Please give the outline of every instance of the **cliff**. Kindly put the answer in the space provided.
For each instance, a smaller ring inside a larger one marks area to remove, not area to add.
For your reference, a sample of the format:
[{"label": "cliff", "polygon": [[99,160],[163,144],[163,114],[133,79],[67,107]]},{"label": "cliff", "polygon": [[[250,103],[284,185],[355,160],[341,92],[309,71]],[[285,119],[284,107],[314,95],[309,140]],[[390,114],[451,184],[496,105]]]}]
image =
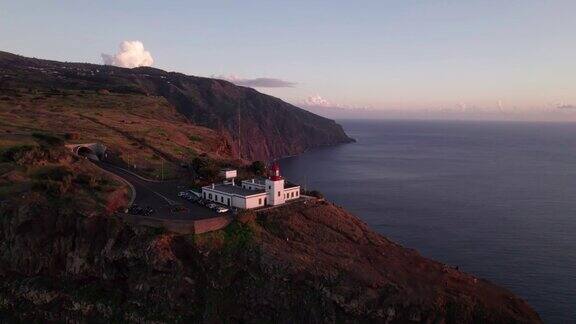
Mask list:
[{"label": "cliff", "polygon": [[107,208],[114,200],[116,189],[102,175],[86,182],[86,175],[94,175],[95,170],[86,161],[52,154],[42,149],[8,154],[19,166],[2,178],[22,188],[0,206],[0,319],[15,321],[172,323],[176,322],[227,323],[367,323],[540,323],[539,317],[526,303],[506,290],[437,262],[425,259],[416,252],[402,247],[373,232],[363,223],[342,209],[322,200],[310,200],[256,213],[246,212],[224,230],[200,235],[179,235],[155,228],[129,225]]},{"label": "cliff", "polygon": [[118,94],[126,94],[162,97],[192,124],[212,129],[223,135],[229,141],[233,156],[238,156],[238,148],[241,147],[242,157],[248,160],[266,160],[283,156],[297,154],[314,147],[344,143],[352,141],[344,132],[341,126],[331,120],[318,116],[273,97],[260,93],[254,89],[237,86],[227,81],[192,76],[150,68],[142,68],[128,69],[101,65],[77,63],[68,63],[28,58],[0,51],[0,94],[10,93],[16,90],[25,89],[30,92],[50,90],[53,96],[63,91],[102,91]]},{"label": "cliff", "polygon": [[7,219],[6,210],[0,230],[2,237],[1,252],[0,314],[19,320],[43,319],[91,321],[165,322],[324,323],[345,322],[406,323],[540,323],[539,317],[526,303],[505,290],[436,262],[425,259],[413,251],[401,247],[370,231],[354,217],[333,205],[320,203],[291,210],[280,210],[235,223],[225,231],[192,238],[151,229],[130,227],[113,217],[86,217],[20,209]]}]

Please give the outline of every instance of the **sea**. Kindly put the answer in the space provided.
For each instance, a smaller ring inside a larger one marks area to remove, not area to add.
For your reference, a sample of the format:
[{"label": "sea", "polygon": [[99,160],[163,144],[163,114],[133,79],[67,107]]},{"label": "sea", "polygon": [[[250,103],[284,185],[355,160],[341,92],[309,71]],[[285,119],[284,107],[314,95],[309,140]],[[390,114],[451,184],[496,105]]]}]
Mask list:
[{"label": "sea", "polygon": [[319,190],[331,201],[342,206],[365,221],[372,229],[407,247],[418,250],[422,255],[448,264],[503,286],[521,297],[534,307],[546,323],[576,323],[576,124],[564,123],[439,121],[379,121],[341,120],[344,130],[358,142],[312,150],[300,155],[283,159],[280,163],[283,175],[310,190]]}]

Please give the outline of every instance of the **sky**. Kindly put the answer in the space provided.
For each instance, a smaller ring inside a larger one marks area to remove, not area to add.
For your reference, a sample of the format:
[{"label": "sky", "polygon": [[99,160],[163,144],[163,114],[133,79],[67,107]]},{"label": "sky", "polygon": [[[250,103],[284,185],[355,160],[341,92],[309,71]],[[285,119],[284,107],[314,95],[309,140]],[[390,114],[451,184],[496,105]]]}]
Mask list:
[{"label": "sky", "polygon": [[[485,110],[528,113],[559,108],[576,109],[576,1],[544,0],[477,0],[455,1],[441,0],[355,1],[129,1],[60,1],[0,0],[0,49],[22,55],[64,61],[121,64],[126,57],[135,65],[142,64],[193,75],[224,78],[299,105],[345,108],[364,108],[370,110],[461,112]],[[142,57],[123,52],[118,46],[137,48]]]}]

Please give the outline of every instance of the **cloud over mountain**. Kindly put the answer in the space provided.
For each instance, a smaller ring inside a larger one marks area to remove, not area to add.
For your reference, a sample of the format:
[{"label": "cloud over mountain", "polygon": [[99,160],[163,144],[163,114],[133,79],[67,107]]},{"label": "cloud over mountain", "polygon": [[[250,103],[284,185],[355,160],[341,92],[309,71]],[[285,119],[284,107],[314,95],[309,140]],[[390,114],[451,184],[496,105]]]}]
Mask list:
[{"label": "cloud over mountain", "polygon": [[127,68],[132,68],[142,66],[151,66],[154,62],[150,52],[145,50],[142,41],[123,41],[119,46],[119,52],[113,55],[105,54],[101,54],[102,59],[104,64]]},{"label": "cloud over mountain", "polygon": [[276,78],[254,78],[252,79],[244,78],[234,75],[212,75],[213,78],[222,79],[233,83],[240,86],[250,87],[269,88],[278,88],[295,87],[296,83]]},{"label": "cloud over mountain", "polygon": [[337,107],[339,106],[332,103],[326,99],[317,94],[317,95],[310,96],[304,100],[304,105],[308,106],[323,107]]}]

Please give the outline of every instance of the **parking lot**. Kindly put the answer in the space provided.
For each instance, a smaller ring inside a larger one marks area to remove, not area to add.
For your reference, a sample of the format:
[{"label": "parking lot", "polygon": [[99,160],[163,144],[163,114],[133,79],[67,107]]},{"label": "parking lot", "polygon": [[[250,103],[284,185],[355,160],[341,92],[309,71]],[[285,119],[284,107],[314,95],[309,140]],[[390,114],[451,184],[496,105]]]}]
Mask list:
[{"label": "parking lot", "polygon": [[[196,220],[210,218],[225,215],[231,213],[219,213],[197,203],[177,196],[179,192],[190,189],[177,181],[166,181],[162,182],[145,179],[125,169],[103,162],[96,164],[106,170],[119,176],[130,183],[134,188],[136,192],[136,197],[133,204],[138,208],[134,208],[129,212],[139,215],[167,219]],[[140,212],[140,209],[144,210],[149,210],[152,212]]]}]

